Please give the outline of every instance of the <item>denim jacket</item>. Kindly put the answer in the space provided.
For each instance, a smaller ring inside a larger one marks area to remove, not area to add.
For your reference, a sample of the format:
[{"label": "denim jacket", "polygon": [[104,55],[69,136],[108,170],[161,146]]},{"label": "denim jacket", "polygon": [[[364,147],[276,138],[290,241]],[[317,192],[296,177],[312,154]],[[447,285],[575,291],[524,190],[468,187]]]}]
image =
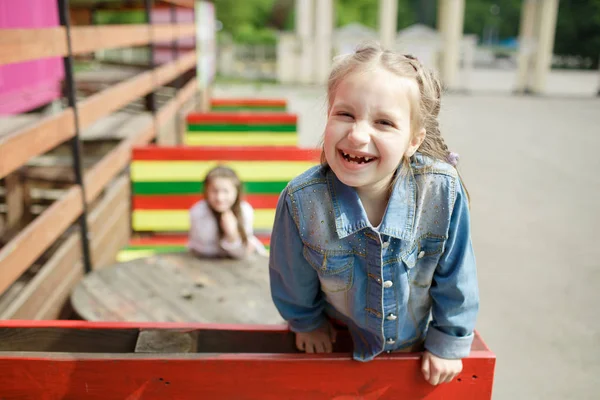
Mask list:
[{"label": "denim jacket", "polygon": [[468,201],[455,169],[451,165],[417,154],[412,157],[410,171],[399,171],[381,225],[376,229],[371,225],[355,189],[340,182],[329,167],[315,166],[292,180],[280,195],[272,235],[269,261],[272,297],[277,308],[294,332],[307,332],[318,328],[328,316],[347,324],[354,343],[354,359],[366,361],[385,351],[406,350],[423,343],[427,350],[440,357],[450,359],[464,358],[470,353],[479,301],[475,261],[471,243]]}]

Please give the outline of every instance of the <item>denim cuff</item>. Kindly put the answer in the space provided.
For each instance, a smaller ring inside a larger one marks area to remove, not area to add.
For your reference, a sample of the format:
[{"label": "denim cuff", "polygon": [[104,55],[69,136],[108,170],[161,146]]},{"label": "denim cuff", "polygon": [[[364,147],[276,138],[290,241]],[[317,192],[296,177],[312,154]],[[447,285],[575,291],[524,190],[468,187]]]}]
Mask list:
[{"label": "denim cuff", "polygon": [[287,321],[289,325],[291,331],[304,333],[305,332],[311,332],[319,328],[326,320],[326,316],[322,314],[318,317],[309,319],[299,320],[296,319]]},{"label": "denim cuff", "polygon": [[426,350],[441,358],[448,359],[461,359],[467,357],[470,353],[471,347],[474,337],[473,333],[467,336],[461,337],[449,335],[434,327],[430,326],[427,333],[424,346]]}]

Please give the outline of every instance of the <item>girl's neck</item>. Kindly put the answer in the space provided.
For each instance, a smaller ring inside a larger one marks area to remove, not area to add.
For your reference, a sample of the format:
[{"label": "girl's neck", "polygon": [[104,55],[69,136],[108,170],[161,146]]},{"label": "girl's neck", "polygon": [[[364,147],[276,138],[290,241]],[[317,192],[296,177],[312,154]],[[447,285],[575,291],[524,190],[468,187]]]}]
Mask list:
[{"label": "girl's neck", "polygon": [[376,187],[370,186],[372,187],[357,189],[357,193],[369,220],[372,226],[376,227],[381,223],[386,210],[389,197],[389,183],[384,185]]}]

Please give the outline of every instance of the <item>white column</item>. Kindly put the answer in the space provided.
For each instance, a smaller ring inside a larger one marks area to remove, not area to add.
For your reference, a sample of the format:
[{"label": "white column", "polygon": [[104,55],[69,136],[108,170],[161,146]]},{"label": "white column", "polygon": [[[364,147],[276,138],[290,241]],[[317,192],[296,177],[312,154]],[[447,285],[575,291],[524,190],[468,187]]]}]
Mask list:
[{"label": "white column", "polygon": [[326,82],[329,74],[332,62],[332,39],[334,19],[333,0],[317,0],[315,13],[316,17],[315,53],[315,74],[314,78],[317,83],[322,83]]},{"label": "white column", "polygon": [[460,85],[459,72],[461,43],[463,35],[464,16],[465,8],[465,0],[439,0],[439,3],[446,3],[440,8],[441,14],[437,16],[443,20],[438,22],[438,27],[442,27],[442,45],[443,45],[440,70],[443,83],[448,89],[453,90],[459,89]]},{"label": "white column", "polygon": [[314,22],[314,10],[315,0],[295,0],[295,27],[299,42],[300,50],[298,74],[298,80],[302,83],[311,83],[313,80],[313,73],[314,69],[313,60],[314,36],[313,38]]},{"label": "white column", "polygon": [[545,91],[547,76],[551,68],[552,59],[555,37],[558,10],[559,6],[559,0],[544,0],[539,3],[539,25],[537,51],[535,56],[534,77],[533,75],[532,89],[534,93],[542,93]]},{"label": "white column", "polygon": [[516,81],[514,90],[518,93],[525,93],[529,91],[530,72],[532,65],[532,56],[534,53],[536,45],[536,37],[535,33],[536,21],[536,13],[538,0],[523,0],[521,11],[520,27],[519,32],[519,43],[518,64]]},{"label": "white column", "polygon": [[386,49],[393,49],[397,30],[397,25],[398,7],[397,0],[379,0],[379,24],[380,44]]}]

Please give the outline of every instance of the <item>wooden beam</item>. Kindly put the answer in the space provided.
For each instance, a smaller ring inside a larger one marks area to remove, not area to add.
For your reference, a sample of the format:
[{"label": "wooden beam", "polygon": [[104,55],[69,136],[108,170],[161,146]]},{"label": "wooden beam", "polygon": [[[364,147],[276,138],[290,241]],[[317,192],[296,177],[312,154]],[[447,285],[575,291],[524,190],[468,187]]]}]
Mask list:
[{"label": "wooden beam", "polygon": [[30,126],[23,128],[12,133],[0,137],[0,178],[4,177],[26,163],[30,159],[38,155],[42,154],[74,136],[75,132],[73,111],[69,108],[60,113],[43,119]]},{"label": "wooden beam", "polygon": [[81,26],[72,28],[72,45],[74,54],[82,54],[104,49],[127,47],[149,44],[150,42],[167,41],[195,35],[195,24],[184,24],[180,25],[170,24],[153,25],[141,24],[134,25],[115,25],[93,26]]},{"label": "wooden beam", "polygon": [[170,3],[179,6],[189,8],[194,8],[195,4],[195,0],[163,0],[163,2]]},{"label": "wooden beam", "polygon": [[[152,124],[148,124],[148,126],[130,138],[121,142],[121,143],[85,174],[84,180],[86,189],[86,202],[91,203],[102,191],[107,184],[121,171],[126,167],[130,160],[132,147],[147,144],[156,135],[155,128]],[[158,114],[157,119],[158,123],[162,125],[170,118],[174,117],[178,108],[194,95],[196,88],[196,79],[194,78],[183,87],[178,93],[175,98],[170,100],[167,104],[162,107]]]},{"label": "wooden beam", "polygon": [[192,78],[183,88],[180,89],[175,98],[170,101],[159,110],[156,117],[157,121],[158,127],[161,127],[170,120],[176,116],[177,112],[188,100],[192,98],[195,93],[197,89],[197,82],[196,78]]},{"label": "wooden beam", "polygon": [[67,47],[65,30],[61,27],[51,27],[53,28],[31,29],[0,29],[0,65],[4,64],[15,63],[44,58],[51,57],[63,57],[67,52]]},{"label": "wooden beam", "polygon": [[81,190],[78,186],[74,186],[60,199],[47,209],[5,246],[0,251],[0,293],[10,286],[24,271],[28,269],[37,258],[56,241],[56,240],[82,212],[82,195]]},{"label": "wooden beam", "polygon": [[[77,26],[71,28],[72,48],[74,54],[84,54],[99,50],[106,49],[137,46],[160,41],[168,41],[195,35],[195,24],[189,23],[187,24],[164,24],[151,26],[147,24],[125,25]],[[67,54],[67,46],[65,30],[61,27],[51,27],[53,28],[29,29],[6,29],[0,30],[0,65],[53,57],[61,57]]]},{"label": "wooden beam", "polygon": [[[71,274],[74,269],[78,269],[80,274],[83,275],[83,269],[81,265],[81,235],[77,232],[70,235],[68,239],[61,245],[50,259],[44,264],[36,275],[19,294],[15,300],[0,315],[0,319],[36,319],[40,310],[65,279]],[[79,268],[75,267],[79,262]]]},{"label": "wooden beam", "polygon": [[5,193],[7,210],[6,223],[6,228],[10,229],[18,225],[24,215],[24,197],[25,185],[22,181],[20,172],[15,172],[5,177]]},{"label": "wooden beam", "polygon": [[145,72],[100,92],[81,102],[79,106],[79,114],[80,128],[83,130],[100,118],[147,94],[156,88],[173,80],[196,64],[196,52],[189,52],[183,56],[167,64],[150,71]]}]

